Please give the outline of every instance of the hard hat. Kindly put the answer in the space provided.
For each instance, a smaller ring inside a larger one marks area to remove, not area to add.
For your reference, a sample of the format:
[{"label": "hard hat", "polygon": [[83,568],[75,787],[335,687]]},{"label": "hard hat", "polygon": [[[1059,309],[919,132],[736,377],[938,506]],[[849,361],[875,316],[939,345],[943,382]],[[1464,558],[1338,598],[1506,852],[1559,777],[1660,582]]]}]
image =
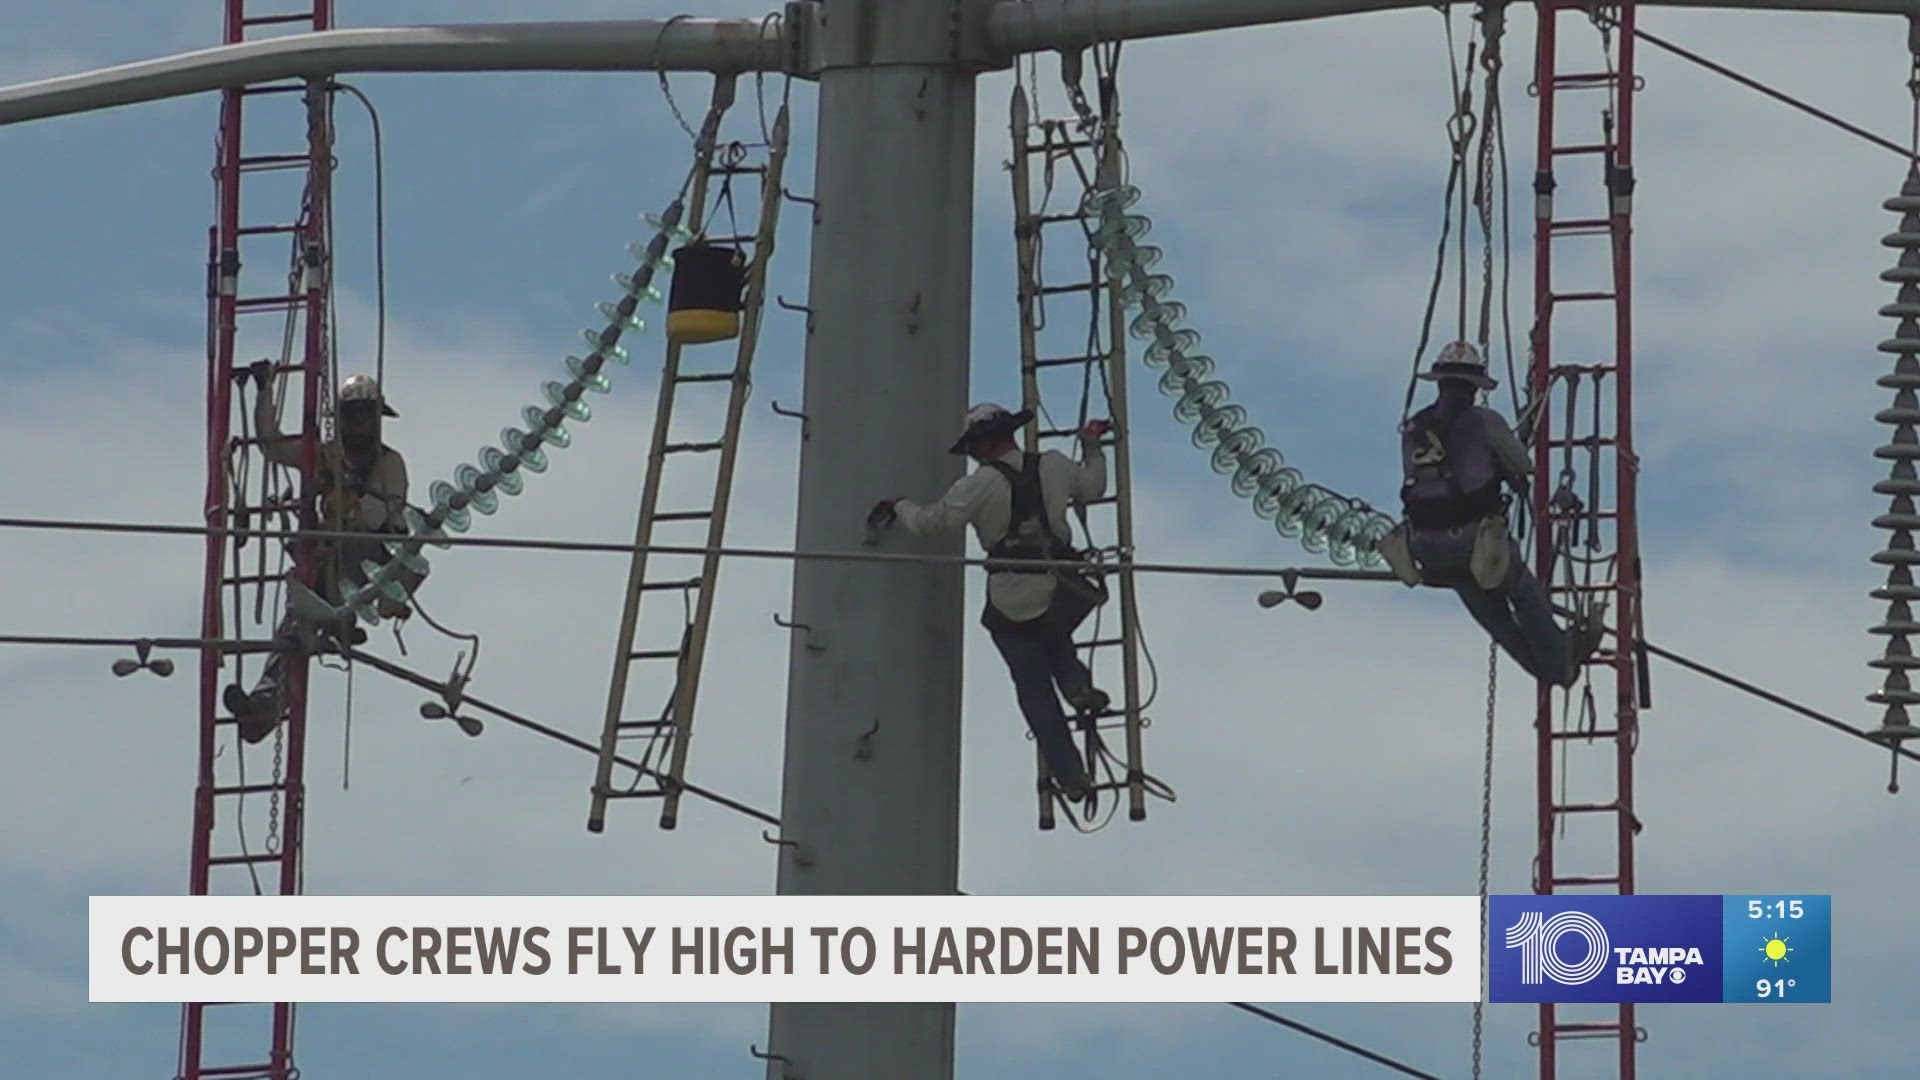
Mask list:
[{"label": "hard hat", "polygon": [[341,382],[337,398],[336,409],[350,402],[359,401],[371,401],[380,403],[382,416],[397,417],[398,413],[389,405],[384,402],[379,384],[374,377],[364,374],[354,374]]},{"label": "hard hat", "polygon": [[1420,379],[1432,381],[1455,380],[1468,382],[1484,390],[1493,390],[1499,383],[1488,375],[1485,361],[1473,344],[1463,341],[1454,341],[1443,347],[1429,371],[1419,374]]},{"label": "hard hat", "polygon": [[1029,410],[1022,410],[1017,413],[1010,413],[1002,406],[992,403],[980,403],[969,409],[963,420],[963,431],[948,451],[953,454],[965,454],[970,443],[979,438],[1007,436],[1011,435],[1033,419],[1035,415]]}]

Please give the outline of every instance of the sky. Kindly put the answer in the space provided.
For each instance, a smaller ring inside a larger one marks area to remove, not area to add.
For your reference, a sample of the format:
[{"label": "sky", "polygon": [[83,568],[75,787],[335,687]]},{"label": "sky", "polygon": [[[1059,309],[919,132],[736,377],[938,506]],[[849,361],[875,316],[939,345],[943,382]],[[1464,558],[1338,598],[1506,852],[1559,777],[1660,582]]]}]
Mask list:
[{"label": "sky", "polygon": [[[1879,531],[1883,391],[1888,211],[1906,169],[1896,157],[1660,52],[1641,51],[1634,328],[1647,638],[1864,727],[1874,725]],[[1258,580],[1156,576],[1140,584],[1143,628],[1159,678],[1145,761],[1181,798],[1091,836],[1034,829],[1030,750],[999,660],[968,621],[960,886],[975,893],[1461,894],[1475,890],[1487,642],[1450,596],[1377,585],[1329,585],[1320,611],[1257,608]],[[1132,174],[1181,299],[1239,403],[1309,479],[1390,506],[1399,413],[1429,282],[1447,169],[1448,63],[1441,15],[1425,9],[1128,44],[1120,82]],[[355,76],[377,105],[385,138],[385,381],[418,498],[514,420],[575,344],[684,171],[690,145],[651,74]],[[216,99],[200,96],[0,129],[1,514],[189,524],[203,486],[204,281]],[[1832,893],[1834,1004],[1801,1008],[1682,1006],[1640,1009],[1645,1076],[1884,1077],[1910,1068],[1904,989],[1913,960],[1899,905],[1919,887],[1908,806],[1886,792],[1886,754],[1672,666],[1657,664],[1637,758],[1641,891]],[[166,1074],[178,1009],[86,1003],[85,897],[185,891],[196,716],[191,665],[170,679],[111,677],[112,650],[0,648],[9,750],[0,763],[0,1025],[10,1072],[85,1080]],[[316,676],[308,769],[307,891],[339,894],[686,894],[770,892],[775,862],[758,823],[691,801],[676,832],[660,832],[650,806],[617,806],[606,834],[584,831],[591,757],[497,723],[477,740],[417,716],[422,694],[365,670]],[[303,1007],[297,1056],[305,1076],[757,1075],[764,1006],[466,1006]],[[437,621],[483,637],[473,693],[588,739],[598,730],[626,563],[620,556],[471,549],[439,553],[422,603]],[[1179,1006],[959,1006],[957,1077],[1382,1076],[1379,1067],[1216,1004]],[[11,586],[0,633],[187,636],[197,632],[201,546],[190,539],[0,531]],[[1911,120],[1904,37],[1888,19],[1648,9],[1641,25],[1903,142]],[[783,562],[738,560],[724,569],[689,778],[757,807],[778,808],[790,576]],[[1131,371],[1139,557],[1163,562],[1319,566],[1232,494],[1136,361]],[[655,400],[652,336],[553,464],[475,534],[625,541],[631,536]],[[0,85],[184,50],[218,39],[218,4],[0,0]],[[975,399],[1018,399],[1005,109],[1014,79],[1004,71],[980,79],[973,325]],[[742,546],[791,547],[798,429],[770,405],[801,406],[801,316],[768,309],[728,541]],[[363,116],[342,102],[335,215],[342,370],[373,368],[376,317],[372,154]],[[1502,660],[1493,786],[1492,890],[1526,892],[1534,807],[1531,687]],[[1293,1005],[1280,1010],[1441,1076],[1468,1075],[1467,1005]],[[342,25],[759,13],[726,5],[514,0],[348,2]],[[1510,261],[1516,336],[1530,314],[1531,13],[1514,10],[1504,85],[1515,208]],[[1487,1009],[1487,1076],[1530,1075],[1533,1009]],[[400,648],[382,627],[369,647],[437,677],[464,647],[415,623]],[[786,205],[770,291],[805,298],[807,217]],[[789,187],[810,193],[813,88],[796,81]],[[1613,1076],[1603,1046],[1572,1046],[1561,1076]],[[673,101],[697,122],[707,80],[673,76]],[[748,140],[760,130],[748,80],[726,130]],[[1560,170],[1567,207],[1599,186],[1571,165]],[[1042,114],[1063,114],[1057,73],[1041,61]],[[258,144],[298,148],[299,127],[267,122]],[[928,417],[926,454],[939,454],[958,417]],[[293,196],[268,184],[257,207],[270,220]],[[1597,108],[1572,98],[1562,122],[1594,126]],[[1599,265],[1577,254],[1559,263],[1573,282]],[[1048,405],[1070,417],[1080,404],[1066,387]],[[1559,355],[1597,346],[1576,327]]]}]

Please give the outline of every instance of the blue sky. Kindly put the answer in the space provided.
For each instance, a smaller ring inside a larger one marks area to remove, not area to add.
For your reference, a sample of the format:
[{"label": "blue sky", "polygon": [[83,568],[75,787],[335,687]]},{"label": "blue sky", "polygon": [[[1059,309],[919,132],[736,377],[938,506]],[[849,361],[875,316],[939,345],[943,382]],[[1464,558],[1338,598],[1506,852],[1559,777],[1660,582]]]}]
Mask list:
[{"label": "blue sky", "polygon": [[[1889,197],[1904,175],[1898,159],[1649,50],[1640,102],[1637,343],[1648,637],[1868,726],[1876,568],[1881,388]],[[1157,579],[1142,585],[1143,617],[1163,682],[1148,762],[1183,798],[1093,837],[1033,831],[1028,749],[997,659],[969,628],[961,885],[974,893],[1423,893],[1473,890],[1485,644],[1447,596],[1335,586],[1321,612],[1259,611],[1250,582]],[[1169,272],[1236,398],[1308,477],[1385,504],[1395,485],[1393,431],[1425,295],[1445,174],[1446,60],[1439,15],[1423,10],[1127,46],[1121,80],[1132,166]],[[387,139],[388,385],[417,490],[469,459],[552,376],[683,171],[688,146],[651,75],[357,76],[380,108]],[[205,96],[1,129],[0,446],[0,512],[22,515],[191,522],[199,499],[204,275],[215,101]],[[1892,912],[1917,888],[1908,807],[1885,794],[1885,756],[1671,668],[1659,668],[1639,758],[1644,892],[1806,891],[1835,895],[1834,1005],[1777,1012],[1714,1006],[1642,1010],[1647,1076],[1885,1076],[1909,1060],[1898,1003],[1914,953]],[[84,897],[184,889],[192,764],[193,679],[111,678],[104,652],[0,651],[10,749],[0,769],[0,1041],[17,1073],[81,1078],[165,1075],[177,1011],[85,1003]],[[418,696],[364,671],[354,675],[350,789],[342,790],[345,681],[332,672],[315,694],[307,886],[314,893],[720,893],[769,891],[773,862],[755,824],[700,807],[664,834],[643,809],[590,838],[582,826],[591,761],[502,728],[473,741],[417,719]],[[303,1010],[298,1054],[306,1076],[756,1075],[747,1045],[765,1040],[762,1007],[314,1007]],[[426,603],[441,622],[485,636],[475,693],[583,735],[596,730],[625,563],[616,557],[469,550],[441,555]],[[961,1006],[959,1076],[1376,1076],[1377,1068],[1218,1006]],[[1,537],[14,588],[2,632],[188,634],[197,627],[199,552],[193,541],[14,533]],[[1643,24],[1897,138],[1908,126],[1903,35],[1883,19],[1647,11]],[[778,563],[727,567],[691,776],[750,803],[777,807],[787,574]],[[1205,464],[1138,363],[1133,370],[1139,542],[1155,561],[1311,563],[1267,528]],[[654,398],[647,350],[547,473],[478,529],[495,536],[630,536]],[[217,3],[2,2],[1,84],[196,47],[218,37]],[[1017,398],[1004,114],[1012,77],[1001,72],[980,85],[973,384],[979,398]],[[796,430],[767,405],[800,402],[798,316],[768,311],[731,540],[790,546]],[[336,205],[343,356],[372,366],[372,158],[358,108],[342,102]],[[1445,1076],[1466,1074],[1465,1006],[1324,1006],[1282,1010]],[[1524,892],[1532,817],[1530,688],[1503,665],[1493,887]],[[1514,12],[1506,87],[1514,192],[1516,334],[1529,318],[1530,14]],[[659,4],[400,1],[340,8],[344,24],[665,14]],[[1489,1010],[1489,1075],[1526,1075],[1530,1010]],[[806,217],[786,207],[774,289],[805,297]],[[811,192],[812,88],[796,83],[791,187]],[[442,674],[457,649],[415,626],[405,663]],[[1562,1076],[1608,1075],[1599,1048],[1574,1048]],[[758,130],[747,80],[728,130],[745,139]],[[675,100],[696,119],[706,80],[675,76]],[[1041,63],[1047,116],[1063,106],[1051,63]],[[707,2],[670,10],[758,14]]]}]

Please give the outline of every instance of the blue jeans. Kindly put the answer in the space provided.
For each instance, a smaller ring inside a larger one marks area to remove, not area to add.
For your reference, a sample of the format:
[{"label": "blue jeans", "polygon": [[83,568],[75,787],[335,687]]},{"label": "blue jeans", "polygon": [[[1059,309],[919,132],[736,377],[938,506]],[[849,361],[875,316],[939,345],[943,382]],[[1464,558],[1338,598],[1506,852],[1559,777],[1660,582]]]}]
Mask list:
[{"label": "blue jeans", "polygon": [[1058,588],[1047,613],[1020,623],[1006,618],[988,603],[982,619],[1009,670],[1023,716],[1053,777],[1064,786],[1074,786],[1089,781],[1081,754],[1075,745],[1059,694],[1073,695],[1092,687],[1091,671],[1080,659],[1072,636],[1093,607],[1064,588]]},{"label": "blue jeans", "polygon": [[1470,613],[1501,648],[1534,677],[1561,686],[1570,681],[1573,663],[1570,636],[1559,627],[1544,588],[1529,569],[1517,544],[1509,538],[1510,562],[1506,576],[1499,589],[1484,589],[1473,579],[1470,568],[1473,527],[1466,527],[1458,537],[1446,530],[1416,531],[1410,538],[1410,547],[1427,583],[1455,589]]}]

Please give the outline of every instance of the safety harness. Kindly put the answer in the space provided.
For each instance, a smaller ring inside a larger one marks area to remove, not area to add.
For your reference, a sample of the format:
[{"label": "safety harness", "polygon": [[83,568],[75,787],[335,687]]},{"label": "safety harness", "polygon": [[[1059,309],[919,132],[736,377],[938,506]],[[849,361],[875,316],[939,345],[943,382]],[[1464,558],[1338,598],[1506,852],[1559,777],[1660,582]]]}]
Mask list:
[{"label": "safety harness", "polygon": [[[1078,559],[1080,554],[1052,530],[1046,511],[1039,473],[1040,455],[1024,451],[1021,468],[1017,470],[1003,461],[993,460],[987,463],[1002,474],[1011,486],[1011,516],[1006,535],[988,549],[988,558],[998,560],[1047,560]],[[1052,573],[1048,568],[1006,568],[1004,572],[1030,574]]]},{"label": "safety harness", "polygon": [[1446,431],[1438,430],[1433,410],[1424,410],[1409,421],[1405,433],[1413,444],[1406,452],[1413,467],[1402,488],[1403,511],[1409,524],[1418,530],[1451,529],[1473,524],[1502,511],[1505,504],[1502,480],[1497,470],[1490,470],[1488,480],[1473,490],[1463,490],[1448,454],[1448,440],[1465,421],[1478,421],[1473,409],[1466,408],[1446,419]]}]

